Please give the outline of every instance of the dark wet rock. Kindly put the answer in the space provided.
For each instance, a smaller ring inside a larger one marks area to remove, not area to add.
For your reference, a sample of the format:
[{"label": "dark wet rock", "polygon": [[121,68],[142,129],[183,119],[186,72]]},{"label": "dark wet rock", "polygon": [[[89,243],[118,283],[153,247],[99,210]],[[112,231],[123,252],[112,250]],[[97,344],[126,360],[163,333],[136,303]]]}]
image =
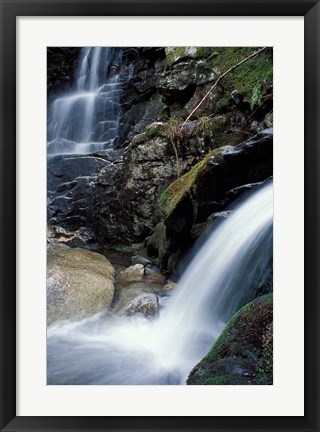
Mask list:
[{"label": "dark wet rock", "polygon": [[194,368],[188,377],[187,384],[192,385],[232,385],[241,384],[248,385],[272,384],[273,380],[273,306],[272,295],[267,295],[258,298],[243,307],[232,317],[222,333],[213,345],[209,352]]},{"label": "dark wet rock", "polygon": [[145,267],[150,264],[151,264],[151,261],[144,257],[140,256],[134,256],[131,258],[132,264],[133,265],[137,264],[141,264]]},{"label": "dark wet rock", "polygon": [[226,193],[226,198],[229,199],[234,200],[239,197],[244,193],[245,193],[249,192],[258,187],[262,185],[265,182],[259,182],[255,183],[251,183],[240,186],[233,189],[232,189]]},{"label": "dark wet rock", "polygon": [[147,246],[148,254],[159,259],[158,264],[167,270],[170,257],[178,255],[178,261],[190,247],[198,236],[217,218],[217,213],[224,211],[237,197],[255,187],[259,187],[259,183],[264,181],[272,175],[273,169],[273,141],[272,129],[268,129],[249,140],[235,146],[225,146],[212,151],[199,163],[183,176],[178,179],[167,188],[160,197],[160,205],[165,217],[163,225],[158,225],[158,229],[150,238]]},{"label": "dark wet rock", "polygon": [[114,163],[120,163],[122,159],[123,151],[122,149],[104,149],[106,150],[101,150],[92,154],[92,156],[98,157],[104,159],[109,162]]},{"label": "dark wet rock", "polygon": [[[218,101],[221,97],[222,93],[220,88],[216,88],[214,91],[210,92],[192,118],[199,118],[209,113],[213,114],[216,110],[216,106]],[[190,100],[188,101],[183,110],[184,115],[188,116],[196,106],[200,103],[211,88],[213,84],[208,84],[201,86],[197,87],[194,94]]]},{"label": "dark wet rock", "polygon": [[194,240],[198,239],[208,228],[212,226],[213,222],[221,221],[225,219],[230,216],[231,212],[232,211],[222,211],[220,212],[216,212],[209,216],[205,222],[197,224],[193,224],[193,225],[190,232],[191,236]]},{"label": "dark wet rock", "polygon": [[[203,382],[197,382],[197,379],[193,379],[193,376],[188,378],[187,384],[192,385],[247,385],[254,384],[255,370],[254,366],[250,360],[236,357],[229,357],[218,360],[207,369],[204,377],[203,375]],[[202,369],[196,367],[193,371],[195,375],[202,373]]]},{"label": "dark wet rock", "polygon": [[122,161],[123,150],[117,150],[109,149],[90,155],[62,155],[48,158],[48,221],[54,225],[59,225],[70,230],[74,231],[82,227],[92,227],[94,220],[94,209],[93,188],[98,176],[104,181],[105,185],[109,184]]},{"label": "dark wet rock", "polygon": [[75,68],[77,59],[79,54],[80,48],[76,47],[74,48],[70,47],[58,47],[52,48],[48,47],[47,50],[47,90],[49,95],[68,89],[71,85],[74,79]]},{"label": "dark wet rock", "polygon": [[159,222],[161,223],[157,224],[152,235],[149,238],[147,242],[147,252],[150,257],[157,257],[162,258],[165,252],[168,247],[168,243],[166,231],[166,227],[164,223],[165,222]]},{"label": "dark wet rock", "polygon": [[97,249],[97,239],[94,230],[90,228],[86,227],[81,227],[75,231],[71,231],[67,229],[57,225],[52,225],[48,231],[49,243],[61,243],[65,244],[70,247],[75,247],[93,249]]},{"label": "dark wet rock", "polygon": [[[143,241],[150,233],[163,216],[158,204],[159,197],[164,190],[177,176],[177,162],[173,146],[167,130],[168,124],[161,122],[155,122],[148,126],[145,133],[136,135],[124,152],[122,164],[107,166],[100,171],[93,185],[93,225],[97,231],[98,237],[102,242],[120,242]],[[211,144],[205,143],[203,139],[198,137],[192,137],[184,142],[179,143],[179,169],[186,170],[202,158],[208,148],[211,149]]]},{"label": "dark wet rock", "polygon": [[77,178],[90,177],[95,174],[97,174],[100,169],[106,165],[106,161],[104,159],[90,155],[83,156],[81,155],[58,155],[60,156],[48,157],[48,192],[54,192],[63,184],[69,183],[73,181]]},{"label": "dark wet rock", "polygon": [[54,225],[59,225],[72,230],[76,230],[83,226],[90,226],[92,219],[92,182],[100,170],[110,162],[102,158],[93,156],[57,156],[48,158],[48,221]]}]

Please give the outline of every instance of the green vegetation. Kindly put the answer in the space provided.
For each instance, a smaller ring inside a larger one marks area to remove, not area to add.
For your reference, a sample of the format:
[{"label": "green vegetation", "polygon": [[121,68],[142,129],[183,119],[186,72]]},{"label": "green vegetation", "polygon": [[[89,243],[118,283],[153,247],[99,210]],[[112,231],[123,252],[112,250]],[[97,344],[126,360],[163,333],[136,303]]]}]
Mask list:
[{"label": "green vegetation", "polygon": [[[273,64],[271,51],[267,49],[255,57],[247,61],[225,76],[221,84],[224,88],[225,94],[217,104],[221,107],[228,105],[228,98],[227,94],[236,88],[250,103],[252,108],[261,103],[263,93],[266,87],[272,84],[273,74]],[[210,70],[217,67],[221,74],[255,52],[260,48],[254,47],[241,48],[237,47],[221,48],[211,47],[213,48],[204,47],[206,48],[198,48],[197,57],[202,57],[206,59],[206,63],[203,68]]]},{"label": "green vegetation", "polygon": [[[272,324],[273,316],[273,300],[272,293],[258,298],[249,303],[236,312],[230,320],[222,333],[213,345],[208,353],[194,369],[191,373],[188,379],[188,384],[203,384],[207,385],[218,384],[272,384],[273,380],[273,328]],[[250,377],[233,372],[233,366],[238,364],[249,372]]]},{"label": "green vegetation", "polygon": [[186,54],[185,49],[187,48],[183,47],[169,47],[165,49],[166,61],[169,66],[170,65],[175,62],[178,57],[184,57]]},{"label": "green vegetation", "polygon": [[[273,74],[273,66],[272,55],[267,50],[247,61],[225,76],[222,85],[224,86],[225,90],[230,92],[234,89],[237,89],[245,98],[249,100],[252,108],[256,105],[260,104],[264,90],[267,86],[272,84]],[[209,68],[218,67],[222,74],[224,72],[251,54],[259,50],[256,48],[237,48],[219,49],[219,55],[208,61],[207,67]]]},{"label": "green vegetation", "polygon": [[197,52],[196,57],[201,58],[206,58],[208,62],[209,61],[215,58],[219,55],[219,52],[215,49],[210,48],[206,47],[202,47],[204,48],[198,48]]},{"label": "green vegetation", "polygon": [[208,362],[219,360],[227,355],[244,357],[248,357],[248,353],[252,352],[257,355],[261,355],[264,347],[263,343],[263,327],[261,324],[265,323],[265,327],[272,322],[273,300],[272,294],[260,297],[243,307],[237,312],[233,316],[228,323],[223,332],[216,341],[204,360]]},{"label": "green vegetation", "polygon": [[213,156],[220,154],[220,149],[215,149],[207,154],[206,157],[199,162],[187,173],[180,177],[169,186],[161,195],[159,200],[160,208],[164,212],[165,216],[168,216],[180,201],[186,193],[188,193],[193,184],[197,177],[202,171],[206,165],[207,161]]},{"label": "green vegetation", "polygon": [[227,95],[225,95],[217,101],[217,107],[221,109],[228,107],[232,102],[231,97]]},{"label": "green vegetation", "polygon": [[211,118],[207,116],[203,116],[198,119],[197,124],[198,130],[203,136],[204,137],[212,138],[213,137],[212,120]]},{"label": "green vegetation", "polygon": [[206,379],[205,384],[206,385],[225,385],[227,380],[229,379],[228,375],[222,373],[218,373],[213,376],[209,378]]}]

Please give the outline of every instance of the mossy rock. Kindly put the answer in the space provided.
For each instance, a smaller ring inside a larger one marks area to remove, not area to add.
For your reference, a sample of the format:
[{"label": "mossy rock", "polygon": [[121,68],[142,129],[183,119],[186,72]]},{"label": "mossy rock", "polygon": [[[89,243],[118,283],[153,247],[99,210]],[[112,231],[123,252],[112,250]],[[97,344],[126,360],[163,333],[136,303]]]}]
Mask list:
[{"label": "mossy rock", "polygon": [[213,384],[272,384],[273,368],[273,298],[271,294],[258,298],[241,308],[230,320],[222,333],[213,345],[209,352],[191,372],[186,384],[204,385]]},{"label": "mossy rock", "polygon": [[[223,146],[210,151],[202,160],[194,165],[189,171],[169,185],[160,196],[159,203],[164,219],[163,225],[166,227],[165,238],[162,242],[161,256],[156,254],[159,247],[152,249],[155,255],[148,252],[149,256],[159,257],[158,265],[167,270],[170,263],[170,269],[175,269],[177,262],[168,261],[172,254],[176,258],[175,252],[179,251],[179,257],[183,257],[192,244],[194,240],[197,227],[205,229],[212,221],[211,215],[223,212],[236,199],[248,189],[243,187],[265,181],[272,175],[273,159],[273,141],[272,130],[268,129],[260,133],[253,138],[233,146]],[[236,196],[230,192],[236,190],[240,191]],[[261,290],[260,294],[268,293],[268,290]]]},{"label": "mossy rock", "polygon": [[163,256],[166,250],[167,242],[166,231],[166,227],[164,223],[160,222],[155,228],[154,232],[153,233],[150,237],[147,243],[147,250],[148,256],[153,257],[159,257],[160,261]]},{"label": "mossy rock", "polygon": [[[247,183],[252,183],[265,180],[272,174],[272,165],[273,161],[272,152],[272,143],[273,137],[272,130],[267,130],[262,132],[252,139],[241,143],[235,146],[226,145],[215,149],[211,151],[199,162],[195,165],[185,174],[172,183],[161,195],[159,199],[159,205],[166,218],[171,214],[186,195],[189,195],[190,199],[194,204],[195,217],[197,213],[199,205],[205,205],[214,201],[220,201],[224,199],[227,192],[232,189]],[[209,213],[205,215],[204,220],[213,212],[222,210],[218,205],[217,209],[211,207]]]},{"label": "mossy rock", "polygon": [[[223,87],[224,93],[218,102],[220,108],[227,107],[230,103],[230,93],[235,89],[249,101],[252,109],[256,106],[260,105],[263,99],[266,89],[272,86],[273,78],[273,63],[272,48],[268,48],[237,67],[224,76],[220,83]],[[201,67],[203,73],[215,70],[221,75],[225,72],[251,55],[259,51],[261,47],[198,47],[193,51],[187,52],[191,47],[170,47],[166,49],[166,63],[170,66],[188,57],[192,57],[201,60]]]},{"label": "mossy rock", "polygon": [[[263,51],[256,56],[248,60],[226,75],[221,82],[225,91],[225,95],[221,98],[220,105],[228,104],[228,95],[235,89],[247,99],[250,101],[252,109],[256,105],[260,105],[263,94],[266,88],[272,85],[273,75],[273,67],[272,48]],[[217,68],[223,73],[232,67],[259,50],[259,47],[246,47],[242,48],[238,47],[220,48],[211,47],[211,54],[210,49],[206,48],[204,52],[207,59],[206,68],[210,69]]]},{"label": "mossy rock", "polygon": [[196,164],[192,169],[174,182],[161,194],[159,201],[160,207],[163,212],[165,216],[169,216],[172,211],[177,205],[181,200],[190,190],[198,176],[204,168],[208,160],[213,156],[218,156],[220,152],[220,149],[215,149],[207,154],[205,158],[201,161]]},{"label": "mossy rock", "polygon": [[194,58],[199,56],[198,53],[198,48],[196,47],[166,47],[165,49],[166,63],[167,65],[171,65],[182,59],[187,58]]}]

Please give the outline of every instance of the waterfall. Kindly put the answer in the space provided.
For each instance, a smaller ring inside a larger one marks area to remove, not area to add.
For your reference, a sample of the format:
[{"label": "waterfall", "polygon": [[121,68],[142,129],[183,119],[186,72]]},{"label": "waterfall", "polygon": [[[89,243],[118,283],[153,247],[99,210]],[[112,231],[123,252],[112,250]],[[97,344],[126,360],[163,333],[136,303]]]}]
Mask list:
[{"label": "waterfall", "polygon": [[189,372],[208,351],[213,342],[220,334],[228,320],[237,309],[253,298],[257,285],[262,284],[268,272],[272,257],[273,189],[273,181],[269,181],[243,198],[232,208],[230,216],[212,228],[190,262],[171,297],[162,299],[162,307],[159,317],[152,321],[140,316],[126,317],[110,317],[106,311],[79,322],[62,322],[53,324],[48,330],[48,384],[184,384]]},{"label": "waterfall", "polygon": [[118,133],[120,109],[120,99],[121,85],[119,74],[121,63],[121,51],[114,48],[88,47],[81,49],[76,72],[76,78],[74,88],[57,96],[50,104],[48,108],[48,155],[71,154],[86,154],[112,147],[116,140]]}]

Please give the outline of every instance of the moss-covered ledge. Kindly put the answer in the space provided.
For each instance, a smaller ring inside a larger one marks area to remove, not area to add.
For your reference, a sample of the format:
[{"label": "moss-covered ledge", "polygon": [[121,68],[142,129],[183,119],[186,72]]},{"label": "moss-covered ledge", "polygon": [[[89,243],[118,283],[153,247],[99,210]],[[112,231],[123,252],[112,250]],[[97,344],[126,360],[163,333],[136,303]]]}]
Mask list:
[{"label": "moss-covered ledge", "polygon": [[[238,187],[246,183],[261,181],[272,175],[272,155],[273,133],[271,128],[258,134],[253,138],[235,146],[227,145],[213,150],[209,153],[189,171],[170,185],[160,196],[159,205],[166,218],[172,213],[178,204],[186,194],[190,194],[192,202],[197,206],[211,201],[215,201],[223,199],[228,191],[233,188]],[[254,168],[248,169],[248,161],[255,162]],[[204,180],[210,180],[212,178],[213,182],[204,184]],[[221,171],[222,166],[228,170]],[[208,194],[203,193],[206,187]],[[218,206],[215,210],[219,210]]]},{"label": "moss-covered ledge", "polygon": [[[159,197],[159,206],[163,214],[163,221],[161,243],[165,247],[157,248],[153,247],[158,231],[152,236],[148,251],[152,252],[154,258],[159,258],[158,262],[162,269],[168,269],[167,265],[170,261],[170,271],[176,268],[176,264],[185,254],[204,229],[236,199],[256,184],[264,181],[272,176],[273,156],[273,134],[272,129],[267,129],[251,139],[234,146],[227,145],[210,151],[201,161],[197,163],[185,174],[169,185]],[[170,256],[175,257],[173,261]]]}]

